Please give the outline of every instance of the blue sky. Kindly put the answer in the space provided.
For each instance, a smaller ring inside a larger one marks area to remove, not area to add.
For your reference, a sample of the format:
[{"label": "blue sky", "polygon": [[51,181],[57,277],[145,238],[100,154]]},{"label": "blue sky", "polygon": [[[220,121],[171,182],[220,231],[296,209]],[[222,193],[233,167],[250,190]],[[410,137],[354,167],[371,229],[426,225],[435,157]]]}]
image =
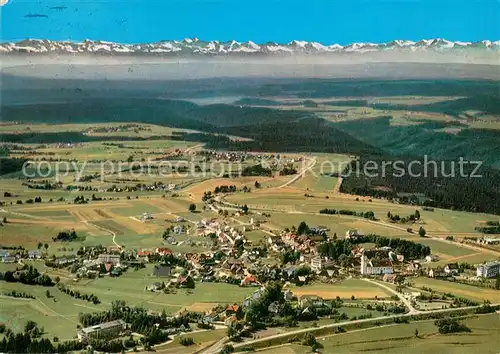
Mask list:
[{"label": "blue sky", "polygon": [[[325,44],[360,42],[381,42],[396,39],[406,39],[415,40],[440,37],[451,40],[472,41],[485,39],[500,40],[500,0],[306,0],[151,0],[10,0],[1,9],[1,41],[40,38],[55,40],[70,40],[97,39],[129,43],[158,41],[164,39],[182,39],[186,37],[197,37],[204,40],[252,40],[259,43],[268,41],[285,42],[295,39],[321,42]],[[26,18],[26,14],[41,14],[49,17]],[[66,6],[66,9],[49,9],[56,6]]]}]

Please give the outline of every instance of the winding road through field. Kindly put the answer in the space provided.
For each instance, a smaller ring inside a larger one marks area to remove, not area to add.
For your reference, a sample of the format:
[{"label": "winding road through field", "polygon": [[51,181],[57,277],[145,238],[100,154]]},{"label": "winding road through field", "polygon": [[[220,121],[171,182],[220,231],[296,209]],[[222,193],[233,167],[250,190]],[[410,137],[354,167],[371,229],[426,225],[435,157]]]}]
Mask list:
[{"label": "winding road through field", "polygon": [[409,314],[418,314],[422,312],[414,308],[411,302],[400,293],[399,293],[390,287],[384,284],[382,284],[371,279],[367,278],[365,278],[361,279],[370,283],[383,288],[389,292],[392,293],[398,297],[405,305],[409,310]]},{"label": "winding road through field", "polygon": [[301,178],[309,171],[315,166],[317,160],[316,157],[313,157],[310,162],[308,166],[306,167],[292,178],[288,181],[281,185],[277,187],[274,188],[279,189],[280,189],[290,185],[292,184]]}]

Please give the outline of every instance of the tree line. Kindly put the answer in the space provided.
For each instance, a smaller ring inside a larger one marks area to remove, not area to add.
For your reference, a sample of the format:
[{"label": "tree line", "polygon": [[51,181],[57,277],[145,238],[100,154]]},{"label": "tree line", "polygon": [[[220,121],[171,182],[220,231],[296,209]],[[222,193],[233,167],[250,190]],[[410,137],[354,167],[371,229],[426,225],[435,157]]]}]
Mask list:
[{"label": "tree line", "polygon": [[99,298],[96,295],[92,294],[88,294],[82,293],[78,290],[74,290],[68,287],[61,283],[60,282],[57,286],[59,290],[68,295],[74,298],[79,299],[85,300],[89,302],[91,302],[95,304],[100,304],[101,302]]},{"label": "tree line", "polygon": [[392,238],[371,234],[373,235],[359,236],[355,238],[330,241],[321,243],[317,248],[318,254],[334,259],[339,259],[341,255],[350,256],[354,245],[364,243],[373,243],[378,247],[389,247],[395,251],[398,254],[404,255],[405,258],[410,259],[419,259],[430,255],[431,251],[430,247],[422,244],[407,240],[398,238]]},{"label": "tree line", "polygon": [[359,212],[354,211],[350,210],[341,209],[341,210],[332,209],[324,208],[326,209],[322,209],[318,212],[321,214],[336,215],[345,215],[356,216],[376,221],[377,219],[373,211]]}]

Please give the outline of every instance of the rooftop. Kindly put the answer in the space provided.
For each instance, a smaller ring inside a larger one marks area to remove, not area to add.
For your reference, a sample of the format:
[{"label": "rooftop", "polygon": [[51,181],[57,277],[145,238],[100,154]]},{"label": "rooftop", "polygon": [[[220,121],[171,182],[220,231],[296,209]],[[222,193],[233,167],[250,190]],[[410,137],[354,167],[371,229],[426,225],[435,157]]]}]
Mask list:
[{"label": "rooftop", "polygon": [[96,332],[94,331],[120,326],[124,326],[127,324],[122,320],[115,320],[109,322],[103,323],[96,325],[84,328],[81,331],[88,334],[89,333]]}]

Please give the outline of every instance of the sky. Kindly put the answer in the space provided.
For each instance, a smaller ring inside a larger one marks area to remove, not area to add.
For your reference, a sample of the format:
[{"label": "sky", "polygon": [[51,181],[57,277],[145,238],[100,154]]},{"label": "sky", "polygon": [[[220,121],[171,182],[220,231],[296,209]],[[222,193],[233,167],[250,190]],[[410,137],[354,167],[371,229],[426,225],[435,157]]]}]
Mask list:
[{"label": "sky", "polygon": [[0,36],[2,41],[14,41],[30,38],[80,41],[86,39],[131,43],[151,42],[169,39],[179,39],[197,37],[203,40],[231,40],[244,41],[251,40],[258,43],[271,41],[283,43],[295,40],[316,41],[325,44],[339,43],[343,45],[355,42],[385,42],[396,39],[418,40],[432,38],[443,38],[462,41],[500,40],[500,0],[247,0],[27,0],[9,0],[1,8],[1,31]]}]

